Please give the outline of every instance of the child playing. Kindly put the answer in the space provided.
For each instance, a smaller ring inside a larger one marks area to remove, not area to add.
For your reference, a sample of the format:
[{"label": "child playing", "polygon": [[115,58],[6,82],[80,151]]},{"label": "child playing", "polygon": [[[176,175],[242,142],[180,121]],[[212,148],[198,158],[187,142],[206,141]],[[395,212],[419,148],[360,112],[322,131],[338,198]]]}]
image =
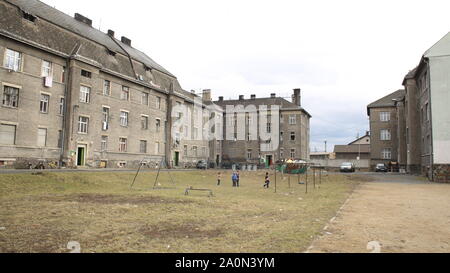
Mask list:
[{"label": "child playing", "polygon": [[234,187],[236,187],[237,181],[237,175],[234,171],[232,175],[233,188]]},{"label": "child playing", "polygon": [[265,177],[265,181],[264,188],[267,188],[268,189],[270,184],[269,173],[267,172]]},{"label": "child playing", "polygon": [[238,170],[236,174],[237,178],[236,183],[236,187],[240,187],[240,183],[239,185],[240,181],[240,173]]},{"label": "child playing", "polygon": [[218,186],[220,186],[221,182],[221,172],[218,172],[217,177],[217,182],[218,180],[217,185]]}]

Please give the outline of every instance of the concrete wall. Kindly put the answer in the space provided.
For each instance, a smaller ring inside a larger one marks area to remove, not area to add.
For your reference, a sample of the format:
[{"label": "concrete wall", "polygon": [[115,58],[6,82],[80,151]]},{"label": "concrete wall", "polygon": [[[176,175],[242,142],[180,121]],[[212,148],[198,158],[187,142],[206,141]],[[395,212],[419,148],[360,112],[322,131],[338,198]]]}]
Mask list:
[{"label": "concrete wall", "polygon": [[366,159],[362,160],[352,160],[338,159],[330,160],[332,159],[326,160],[319,160],[315,159],[310,161],[312,162],[312,163],[329,168],[335,169],[336,168],[340,168],[340,167],[343,163],[350,162],[355,164],[356,168],[361,168],[365,169],[369,168],[369,164],[370,160]]}]

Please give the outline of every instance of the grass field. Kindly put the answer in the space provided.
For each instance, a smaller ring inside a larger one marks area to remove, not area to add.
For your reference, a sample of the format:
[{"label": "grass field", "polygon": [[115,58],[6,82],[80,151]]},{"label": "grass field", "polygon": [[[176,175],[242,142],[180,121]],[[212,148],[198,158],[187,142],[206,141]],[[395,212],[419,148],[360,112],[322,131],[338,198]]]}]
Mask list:
[{"label": "grass field", "polygon": [[[305,185],[297,184],[297,176],[292,176],[290,189],[287,177],[277,179],[277,193],[274,193],[274,176],[271,177],[271,189],[263,190],[264,172],[241,173],[241,188],[232,188],[230,172],[222,174],[222,186],[216,186],[216,171],[195,171],[191,172],[172,172],[175,183],[171,183],[167,172],[161,173],[160,182],[163,189],[152,190],[156,173],[141,173],[133,189],[129,187],[135,173],[44,173],[39,175],[25,174],[0,174],[0,252],[69,252],[66,245],[70,241],[80,242],[82,252],[192,252],[196,253],[213,252],[304,252],[315,236],[319,234],[324,226],[348,197],[357,181],[343,175],[331,175],[323,179],[320,188],[313,189],[310,176],[309,192],[305,195]],[[183,194],[188,186],[213,189],[215,197],[209,198],[205,192],[192,192],[188,197]]]}]

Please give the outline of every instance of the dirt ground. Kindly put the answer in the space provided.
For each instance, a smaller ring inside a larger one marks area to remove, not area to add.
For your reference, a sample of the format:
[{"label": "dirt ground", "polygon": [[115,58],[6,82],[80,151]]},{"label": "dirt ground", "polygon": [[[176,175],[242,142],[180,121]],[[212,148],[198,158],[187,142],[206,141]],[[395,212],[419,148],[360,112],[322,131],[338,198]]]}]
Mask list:
[{"label": "dirt ground", "polygon": [[[422,178],[411,176],[373,174],[367,176],[370,180],[360,184],[335,217],[325,228],[322,235],[315,240],[307,252],[316,253],[355,253],[365,253],[375,251],[383,253],[409,253],[413,252],[424,253],[450,253],[450,185],[430,183]],[[368,243],[374,246],[369,248]]]}]

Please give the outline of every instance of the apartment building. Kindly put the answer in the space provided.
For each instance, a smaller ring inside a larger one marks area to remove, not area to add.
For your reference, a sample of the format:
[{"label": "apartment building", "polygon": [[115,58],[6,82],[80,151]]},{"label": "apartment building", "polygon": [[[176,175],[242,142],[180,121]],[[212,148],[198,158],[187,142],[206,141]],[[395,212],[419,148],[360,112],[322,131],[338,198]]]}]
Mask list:
[{"label": "apartment building", "polygon": [[[257,98],[256,95],[252,95],[247,100],[243,94],[236,100],[224,100],[223,96],[219,97],[220,100],[213,102],[224,109],[224,130],[228,134],[223,143],[223,160],[225,161],[254,164],[258,164],[263,160],[268,166],[280,160],[291,159],[296,159],[309,160],[310,156],[309,142],[310,140],[310,122],[311,116],[301,105],[301,89],[294,89],[291,102],[274,94],[267,98]],[[261,136],[261,134],[267,134],[271,136],[268,140]],[[226,107],[231,107],[236,110],[230,113]],[[278,110],[274,112],[272,106],[276,106]]]},{"label": "apartment building", "polygon": [[404,78],[403,82],[406,92],[403,102],[405,108],[404,112],[405,120],[405,138],[401,141],[405,142],[407,148],[405,152],[407,168],[411,173],[421,173],[434,181],[443,182],[450,182],[450,111],[448,106],[450,102],[450,32],[434,45],[426,51],[420,60],[419,65],[408,73]]},{"label": "apartment building", "polygon": [[[201,97],[182,89],[176,77],[145,54],[132,46],[132,41],[126,37],[116,38],[114,31],[102,32],[92,27],[92,21],[77,13],[73,18],[39,1],[33,0],[0,0],[0,7],[0,93],[2,100],[0,107],[0,165],[23,167],[42,161],[48,162],[53,161],[68,167],[133,167],[143,160],[155,166],[164,160],[175,166],[180,166],[180,162],[195,162],[201,159],[210,159],[210,140],[185,140],[181,142],[172,136],[172,106],[180,104],[192,109],[196,99],[200,101],[200,109],[204,108]],[[186,130],[194,130],[193,125]]]},{"label": "apartment building", "polygon": [[398,136],[399,132],[398,127],[398,118],[396,101],[403,99],[405,92],[404,90],[398,90],[368,105],[367,112],[370,122],[370,168],[373,170],[377,164],[382,163],[388,165],[391,163],[398,163],[398,144]]}]

